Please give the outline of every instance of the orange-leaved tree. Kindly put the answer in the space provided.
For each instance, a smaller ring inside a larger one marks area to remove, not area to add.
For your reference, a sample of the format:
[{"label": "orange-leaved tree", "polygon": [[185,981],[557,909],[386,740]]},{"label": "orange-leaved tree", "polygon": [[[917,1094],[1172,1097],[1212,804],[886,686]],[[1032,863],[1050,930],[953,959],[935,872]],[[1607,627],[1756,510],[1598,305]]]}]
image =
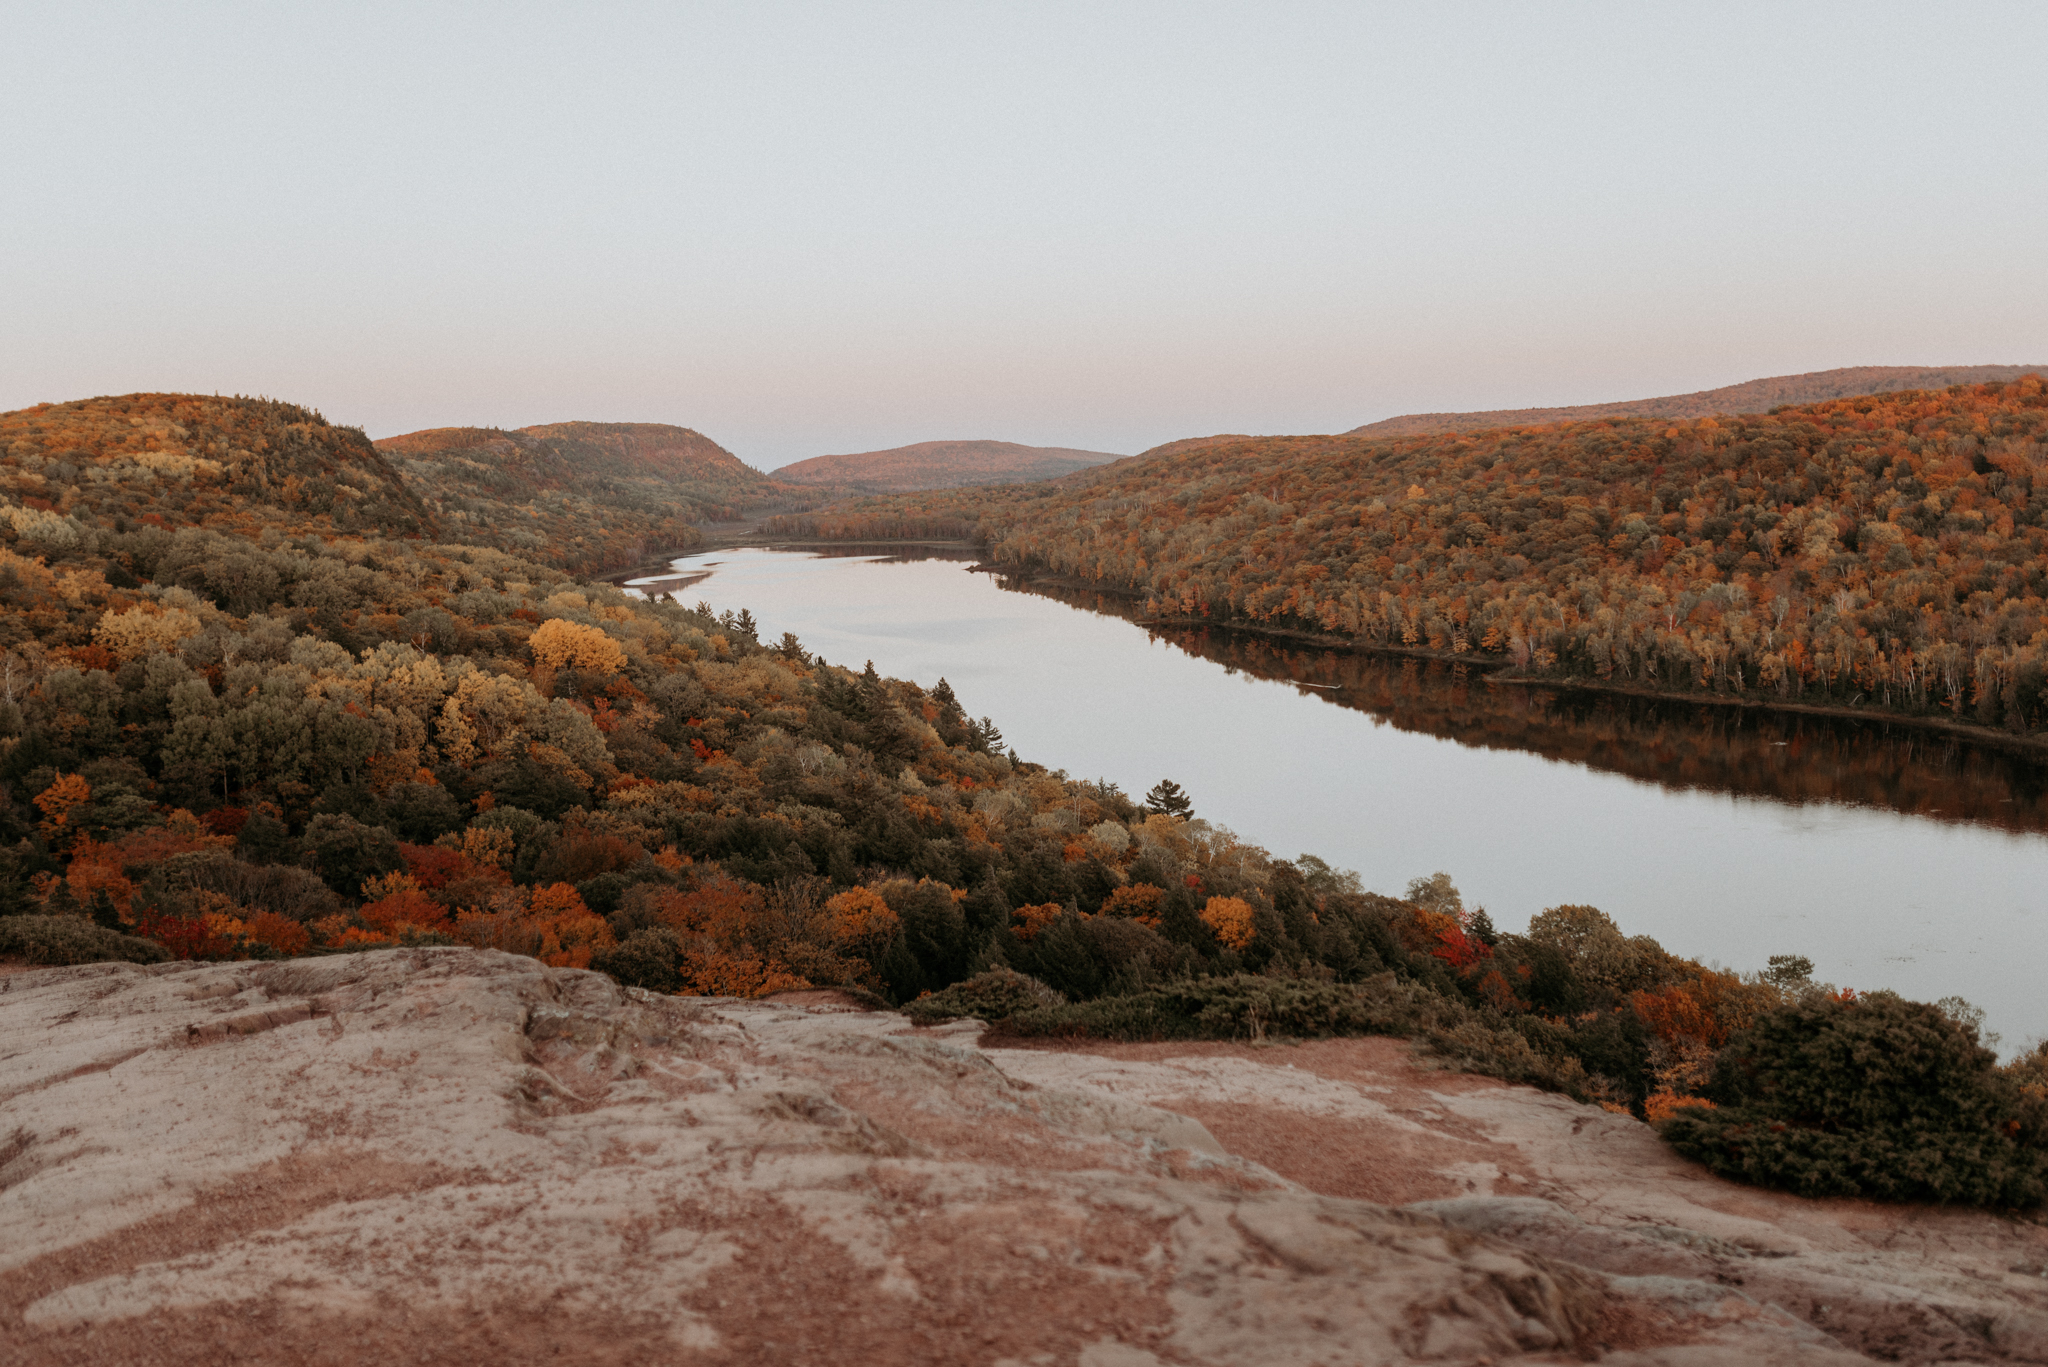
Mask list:
[{"label": "orange-leaved tree", "polygon": [[1018,939],[1027,942],[1035,940],[1038,935],[1057,920],[1066,911],[1063,905],[1055,903],[1020,906],[1012,910],[1013,930]]},{"label": "orange-leaved tree", "polygon": [[857,954],[878,952],[897,932],[900,926],[899,918],[878,893],[868,887],[855,887],[828,899],[825,906],[832,935],[841,946]]},{"label": "orange-leaved tree", "polygon": [[1199,917],[1215,933],[1217,940],[1232,950],[1241,952],[1252,944],[1256,938],[1255,913],[1251,905],[1242,899],[1232,896],[1213,896],[1207,901]]},{"label": "orange-leaved tree", "polygon": [[411,934],[447,931],[450,927],[446,909],[423,891],[410,873],[392,873],[365,881],[362,891],[365,900],[358,913],[367,926],[385,936],[402,941]]},{"label": "orange-leaved tree", "polygon": [[479,948],[494,948],[535,957],[554,967],[588,968],[594,951],[612,946],[616,941],[606,921],[590,910],[572,886],[560,883],[532,889],[510,887],[499,890],[487,911],[464,911],[457,916],[456,937]]},{"label": "orange-leaved tree", "polygon": [[1134,884],[1114,890],[1101,907],[1102,915],[1127,918],[1158,930],[1163,924],[1161,912],[1166,896],[1165,889],[1149,884]]},{"label": "orange-leaved tree", "polygon": [[59,773],[49,787],[33,799],[34,805],[43,812],[42,832],[53,844],[60,843],[71,833],[67,829],[71,813],[92,799],[91,784],[82,775]]}]

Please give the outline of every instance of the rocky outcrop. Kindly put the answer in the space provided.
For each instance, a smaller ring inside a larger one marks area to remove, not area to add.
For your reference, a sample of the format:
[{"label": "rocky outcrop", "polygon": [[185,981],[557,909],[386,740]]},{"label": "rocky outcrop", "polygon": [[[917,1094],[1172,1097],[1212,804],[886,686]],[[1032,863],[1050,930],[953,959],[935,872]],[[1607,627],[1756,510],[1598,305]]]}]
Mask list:
[{"label": "rocky outcrop", "polygon": [[1980,1216],[1793,1203],[1728,1186],[1671,1159],[1636,1122],[1521,1089],[1420,1071],[1387,1040],[1254,1048],[1133,1046],[1087,1052],[982,1048],[971,1023],[930,1031],[817,994],[761,1003],[653,997],[515,956],[437,948],[271,964],[96,965],[0,975],[0,1336],[10,1362],[494,1362],[1256,1364],[1525,1361],[1823,1363],[1885,1358],[2041,1360],[2047,1243],[2033,1227]]}]

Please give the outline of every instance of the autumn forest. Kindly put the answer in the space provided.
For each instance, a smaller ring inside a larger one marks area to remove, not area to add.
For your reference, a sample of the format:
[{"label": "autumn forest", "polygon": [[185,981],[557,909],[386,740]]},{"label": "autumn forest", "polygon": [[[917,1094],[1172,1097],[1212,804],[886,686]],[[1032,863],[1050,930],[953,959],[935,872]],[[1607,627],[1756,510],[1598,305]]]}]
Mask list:
[{"label": "autumn forest", "polygon": [[1044,484],[878,498],[780,520],[790,530],[849,540],[952,533],[984,541],[994,559],[1134,595],[1158,621],[1233,625],[1504,665],[1534,676],[1938,715],[2023,734],[2048,726],[2048,388],[2032,375],[2015,381],[1842,399],[1753,416],[1677,421],[1617,419],[1413,437],[1297,437],[1226,441]]},{"label": "autumn forest", "polygon": [[[823,986],[930,1021],[974,1014],[1011,1034],[1139,1038],[1364,1032],[1413,1036],[1444,1064],[1521,1080],[1653,1120],[1703,1162],[1800,1190],[2017,1205],[2048,1195],[2048,1056],[1997,1067],[1961,1004],[1926,1006],[1819,985],[1794,955],[1737,973],[1680,958],[1588,906],[1560,905],[1507,933],[1438,873],[1387,897],[1310,854],[1285,859],[1209,821],[1169,784],[1140,795],[1033,764],[943,679],[904,681],[764,635],[748,614],[643,597],[589,577],[689,547],[706,521],[779,506],[784,530],[845,539],[967,534],[995,557],[1124,595],[1158,622],[1228,624],[1639,686],[1885,707],[2031,735],[2048,722],[2043,540],[2048,537],[2048,390],[2032,379],[1667,424],[1627,420],[1413,438],[1255,438],[1102,467],[1060,480],[838,502],[774,485],[687,429],[579,423],[511,432],[452,429],[384,442],[275,401],[134,394],[0,414],[0,953],[37,962],[284,957],[456,943],[601,971],[645,991],[750,996]],[[1893,1060],[1945,1099],[1940,1161],[1888,1167],[1869,1133],[1930,1124],[1913,1101],[1811,1141],[1730,1142],[1789,1095],[1756,1093],[1757,1060],[1785,1030],[1920,1042]]]}]

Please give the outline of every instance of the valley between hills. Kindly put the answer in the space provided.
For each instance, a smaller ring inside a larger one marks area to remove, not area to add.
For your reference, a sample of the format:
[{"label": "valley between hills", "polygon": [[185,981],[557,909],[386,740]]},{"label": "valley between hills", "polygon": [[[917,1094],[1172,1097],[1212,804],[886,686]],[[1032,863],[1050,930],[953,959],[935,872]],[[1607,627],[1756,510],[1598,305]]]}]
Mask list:
[{"label": "valley between hills", "polygon": [[0,1323],[27,1363],[197,1354],[204,1343],[313,1363],[427,1347],[429,1360],[1037,1360],[1104,1366],[1241,1361],[2047,1361],[2048,1051],[1999,1062],[1969,1008],[1822,983],[1796,954],[1730,969],[1685,958],[1589,905],[1561,904],[1505,931],[1439,873],[1386,896],[1312,854],[1283,859],[1200,817],[1170,782],[1141,795],[1034,764],[949,684],[836,666],[750,617],[621,591],[621,572],[699,547],[719,522],[854,546],[953,537],[995,562],[1139,595],[1156,620],[1305,633],[1350,649],[1428,651],[1526,676],[1933,718],[2027,741],[2048,725],[2048,386],[2035,372],[1781,401],[1766,413],[1634,412],[1450,430],[1204,439],[1015,483],[969,483],[981,453],[928,444],[946,482],[897,451],[810,482],[758,473],[695,430],[645,423],[437,429],[380,440],[283,401],[137,393],[0,413],[0,1135],[0,1220],[25,1234],[0,1259]]}]

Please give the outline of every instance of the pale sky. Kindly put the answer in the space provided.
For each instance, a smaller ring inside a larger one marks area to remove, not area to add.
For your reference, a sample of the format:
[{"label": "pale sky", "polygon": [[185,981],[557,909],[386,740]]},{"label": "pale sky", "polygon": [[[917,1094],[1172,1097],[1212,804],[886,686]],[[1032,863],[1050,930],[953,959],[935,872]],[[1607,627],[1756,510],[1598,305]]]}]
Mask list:
[{"label": "pale sky", "polygon": [[1125,452],[1190,434],[1336,431],[1400,412],[1623,400],[1841,365],[2048,362],[2048,4],[1990,4],[1070,4],[111,5],[0,0],[8,60],[0,111],[0,408],[143,389],[272,394],[383,436],[430,426],[596,419],[674,422],[699,429],[756,466],[924,440],[977,437]]}]

